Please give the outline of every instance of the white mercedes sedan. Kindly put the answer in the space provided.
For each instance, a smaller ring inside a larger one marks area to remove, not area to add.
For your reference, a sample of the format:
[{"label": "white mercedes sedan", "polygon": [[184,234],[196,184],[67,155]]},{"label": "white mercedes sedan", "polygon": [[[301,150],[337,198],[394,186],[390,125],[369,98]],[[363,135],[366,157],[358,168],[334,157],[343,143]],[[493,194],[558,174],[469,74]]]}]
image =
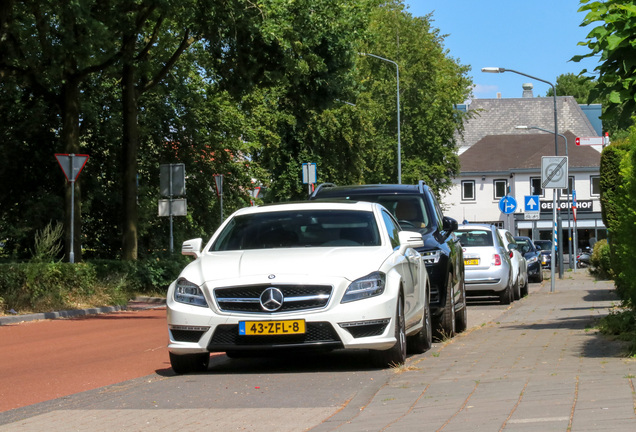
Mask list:
[{"label": "white mercedes sedan", "polygon": [[407,352],[422,353],[431,347],[431,326],[428,275],[420,255],[414,248],[422,246],[422,237],[418,232],[402,231],[393,216],[381,204],[365,202],[320,202],[315,201],[244,208],[231,215],[202,249],[202,238],[183,242],[182,253],[196,257],[170,286],[167,295],[167,317],[170,341],[168,347],[172,369],[179,374],[207,370],[211,352],[226,352],[229,357],[264,354],[276,350],[304,350],[369,349],[380,366],[398,365],[405,361]]}]

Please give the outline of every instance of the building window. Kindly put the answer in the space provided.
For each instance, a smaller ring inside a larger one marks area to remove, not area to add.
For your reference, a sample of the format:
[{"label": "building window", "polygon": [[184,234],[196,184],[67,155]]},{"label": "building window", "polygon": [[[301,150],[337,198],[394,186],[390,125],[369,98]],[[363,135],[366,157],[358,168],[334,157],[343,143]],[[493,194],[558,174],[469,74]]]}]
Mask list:
[{"label": "building window", "polygon": [[572,176],[571,175],[568,179],[568,186],[569,190],[567,189],[561,189],[561,194],[564,195],[572,195],[572,191],[575,190],[574,185],[574,177]]},{"label": "building window", "polygon": [[475,181],[471,180],[469,181],[462,181],[462,199],[465,200],[475,200]]},{"label": "building window", "polygon": [[542,186],[541,178],[539,177],[531,177],[530,180],[530,195],[533,195],[544,196],[544,192]]},{"label": "building window", "polygon": [[600,196],[600,176],[590,176],[591,194],[593,196]]},{"label": "building window", "polygon": [[502,198],[506,196],[507,190],[507,180],[503,179],[504,180],[495,180],[493,181],[494,191],[494,199],[497,200]]}]

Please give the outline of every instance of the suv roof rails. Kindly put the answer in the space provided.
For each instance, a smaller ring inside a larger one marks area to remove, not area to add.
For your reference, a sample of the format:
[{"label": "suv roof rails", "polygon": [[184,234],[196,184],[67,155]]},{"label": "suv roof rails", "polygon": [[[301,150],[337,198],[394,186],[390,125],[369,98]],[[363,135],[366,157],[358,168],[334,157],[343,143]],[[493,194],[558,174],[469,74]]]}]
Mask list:
[{"label": "suv roof rails", "polygon": [[337,185],[333,183],[320,183],[312,193],[311,196],[313,196],[317,194],[322,188],[332,187],[336,187]]},{"label": "suv roof rails", "polygon": [[419,180],[418,185],[418,186],[420,193],[424,193],[424,186],[426,186],[426,184],[424,180]]}]

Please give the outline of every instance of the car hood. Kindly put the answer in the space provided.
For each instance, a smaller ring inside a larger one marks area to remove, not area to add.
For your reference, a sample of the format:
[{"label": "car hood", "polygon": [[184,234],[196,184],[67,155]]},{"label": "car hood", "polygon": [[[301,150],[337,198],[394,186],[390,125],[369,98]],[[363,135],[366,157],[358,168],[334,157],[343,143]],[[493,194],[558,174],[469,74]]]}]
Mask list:
[{"label": "car hood", "polygon": [[336,248],[301,248],[230,251],[206,253],[186,267],[181,276],[185,277],[192,282],[199,283],[212,281],[273,275],[279,276],[286,275],[329,277],[340,277],[353,280],[379,269],[393,251],[384,247],[338,247]]}]

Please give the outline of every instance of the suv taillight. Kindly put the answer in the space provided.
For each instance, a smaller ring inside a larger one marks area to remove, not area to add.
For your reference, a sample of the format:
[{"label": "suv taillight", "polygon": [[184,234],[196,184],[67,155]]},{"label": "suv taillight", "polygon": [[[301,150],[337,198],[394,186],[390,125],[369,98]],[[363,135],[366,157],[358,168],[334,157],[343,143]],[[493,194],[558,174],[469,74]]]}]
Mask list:
[{"label": "suv taillight", "polygon": [[493,265],[498,266],[500,266],[502,264],[501,257],[499,254],[494,254],[493,257]]},{"label": "suv taillight", "polygon": [[509,253],[509,257],[512,259],[514,256],[513,251],[510,251]]}]

